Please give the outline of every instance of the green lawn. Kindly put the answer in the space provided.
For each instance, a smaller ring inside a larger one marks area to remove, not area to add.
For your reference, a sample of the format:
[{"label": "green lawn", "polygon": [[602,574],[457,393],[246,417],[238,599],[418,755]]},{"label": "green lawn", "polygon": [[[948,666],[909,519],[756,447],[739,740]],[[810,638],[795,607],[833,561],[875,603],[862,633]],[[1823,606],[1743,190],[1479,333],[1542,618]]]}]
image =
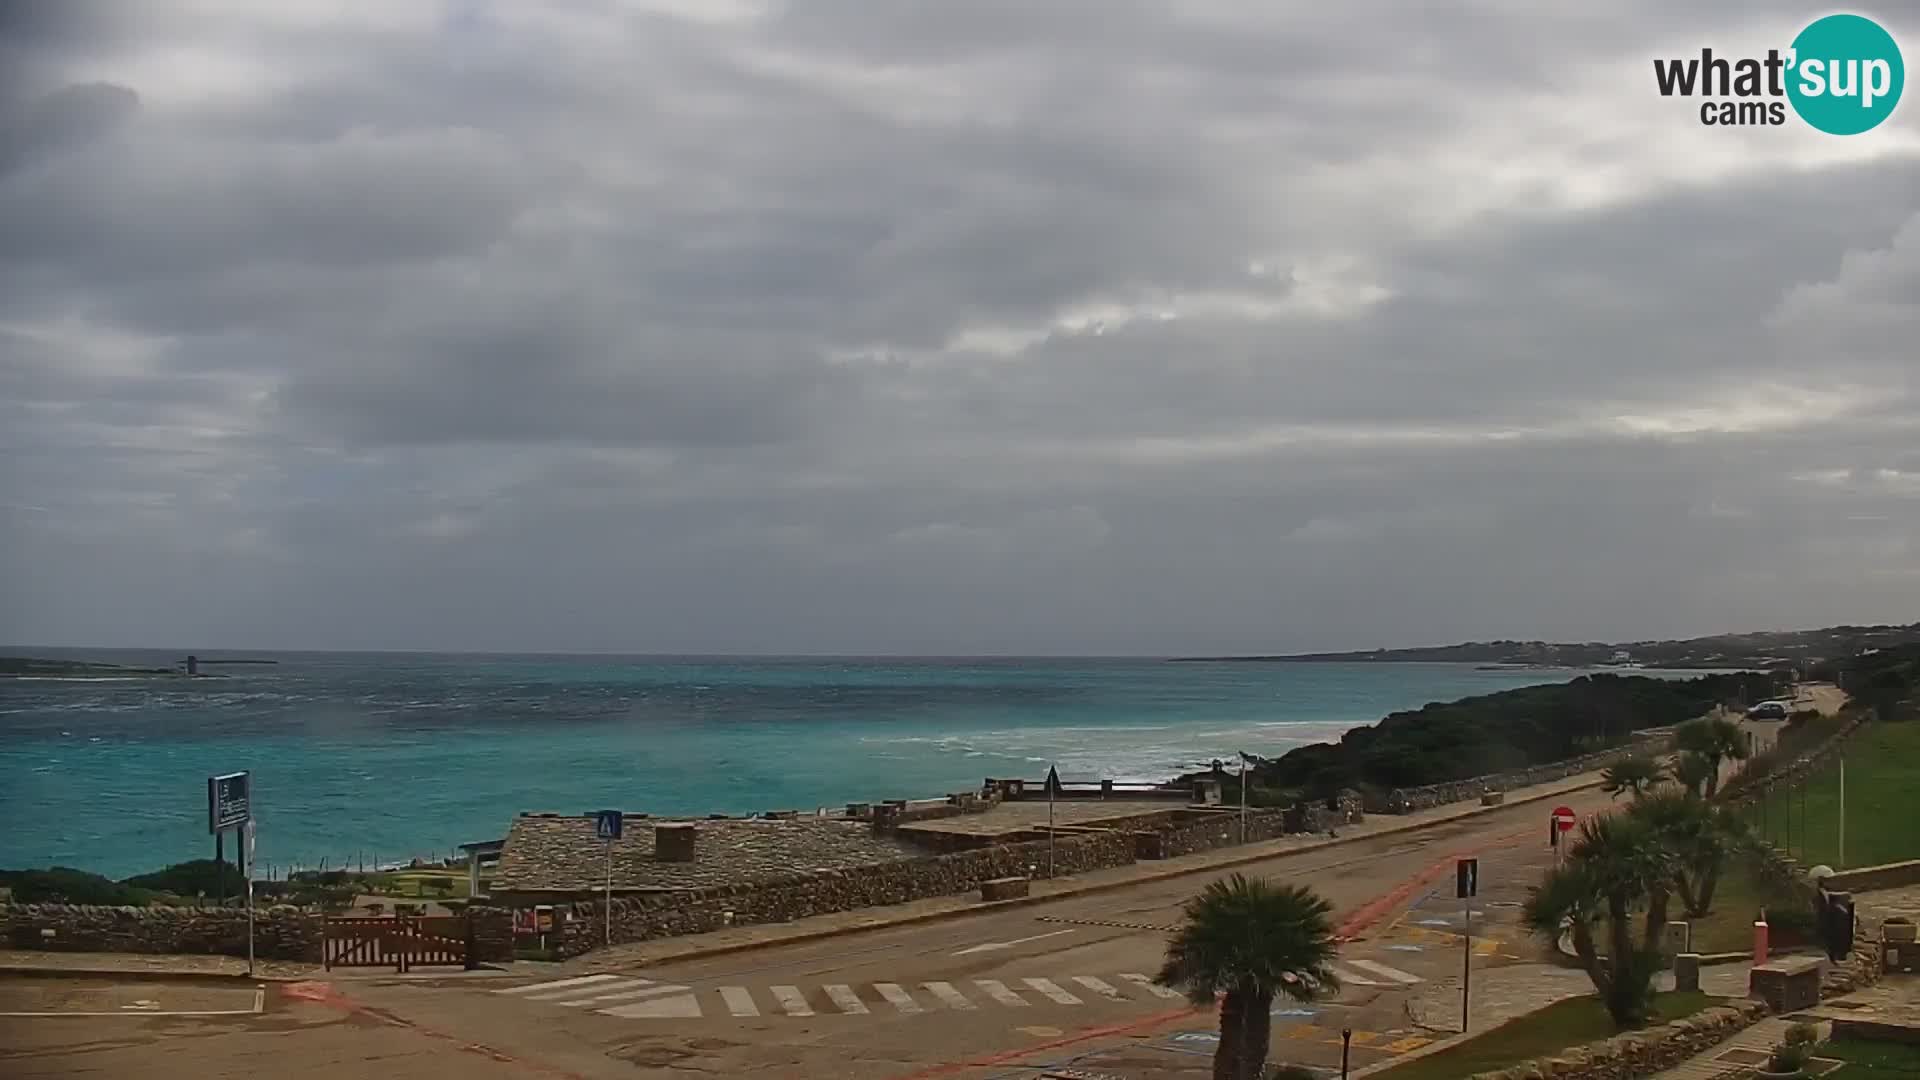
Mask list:
[{"label": "green lawn", "polygon": [[[465,899],[468,893],[468,877],[464,871],[440,870],[403,870],[367,874],[366,880],[369,890],[385,895],[431,900],[444,898]],[[434,879],[448,882],[449,889],[444,894],[428,886],[427,882]]]},{"label": "green lawn", "polygon": [[1825,1080],[1892,1080],[1920,1075],[1920,1047],[1896,1043],[1842,1038],[1821,1045],[1815,1050],[1816,1056],[1842,1060],[1850,1064],[1825,1075]]},{"label": "green lawn", "polygon": [[1839,852],[1839,762],[1831,761],[1811,777],[1803,792],[1778,791],[1749,817],[1777,846],[1789,851],[1805,865],[1824,863],[1838,867],[1868,866],[1914,857],[1911,823],[1920,817],[1920,722],[1873,723],[1845,743],[1847,829],[1844,862]]},{"label": "green lawn", "polygon": [[[1453,1080],[1479,1072],[1499,1069],[1576,1045],[1601,1040],[1618,1033],[1598,998],[1590,996],[1565,1000],[1513,1020],[1457,1045],[1375,1075],[1385,1080]],[[1654,1024],[1679,1019],[1720,1003],[1725,999],[1698,993],[1669,993],[1656,996]]]}]

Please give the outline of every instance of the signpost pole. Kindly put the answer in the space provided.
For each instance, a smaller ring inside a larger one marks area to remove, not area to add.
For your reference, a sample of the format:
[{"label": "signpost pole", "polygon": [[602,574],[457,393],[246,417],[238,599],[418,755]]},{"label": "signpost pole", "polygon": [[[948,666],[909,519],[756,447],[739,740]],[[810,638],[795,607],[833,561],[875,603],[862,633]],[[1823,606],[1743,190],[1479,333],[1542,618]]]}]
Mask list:
[{"label": "signpost pole", "polygon": [[1838,761],[1838,841],[1837,862],[1840,868],[1844,869],[1846,865],[1845,853],[1845,761],[1843,753]]},{"label": "signpost pole", "polygon": [[1463,902],[1465,923],[1463,927],[1463,963],[1462,1000],[1462,1033],[1466,1034],[1469,1029],[1469,1018],[1471,962],[1471,898],[1467,897]]},{"label": "signpost pole", "polygon": [[255,959],[255,917],[253,883],[253,873],[256,854],[256,835],[254,823],[250,818],[243,827],[245,838],[244,870],[248,929],[247,960],[247,973],[249,978],[254,977]]},{"label": "signpost pole", "polygon": [[1243,754],[1240,765],[1239,785],[1240,791],[1240,812],[1239,816],[1240,832],[1240,842],[1244,845],[1247,841],[1247,817],[1248,797],[1246,779],[1246,761]]},{"label": "signpost pole", "polygon": [[612,852],[613,842],[611,836],[605,842],[606,874],[605,903],[604,917],[605,944],[611,947],[612,899]]}]

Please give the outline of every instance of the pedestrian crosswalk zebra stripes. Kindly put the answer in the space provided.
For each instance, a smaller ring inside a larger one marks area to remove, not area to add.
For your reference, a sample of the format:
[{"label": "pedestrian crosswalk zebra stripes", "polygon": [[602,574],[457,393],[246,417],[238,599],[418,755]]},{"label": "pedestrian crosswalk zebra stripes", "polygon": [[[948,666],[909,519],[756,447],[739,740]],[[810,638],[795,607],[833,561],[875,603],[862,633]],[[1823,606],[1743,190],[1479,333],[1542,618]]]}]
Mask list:
[{"label": "pedestrian crosswalk zebra stripes", "polygon": [[[1145,973],[1131,972],[1111,976],[1079,975],[1009,979],[934,980],[907,985],[883,981],[860,987],[847,984],[821,984],[815,994],[806,987],[787,984],[758,987],[728,985],[703,988],[643,978],[608,974],[590,975],[492,990],[511,999],[634,1019],[696,1018],[711,1014],[744,1018],[889,1014],[916,1015],[939,1011],[977,1011],[985,1005],[1012,1008],[1080,1007],[1090,1002],[1143,1003],[1183,998],[1181,991],[1158,985]],[[1406,986],[1423,981],[1420,977],[1379,962],[1362,958],[1346,958],[1334,968],[1344,983],[1365,986]]]}]

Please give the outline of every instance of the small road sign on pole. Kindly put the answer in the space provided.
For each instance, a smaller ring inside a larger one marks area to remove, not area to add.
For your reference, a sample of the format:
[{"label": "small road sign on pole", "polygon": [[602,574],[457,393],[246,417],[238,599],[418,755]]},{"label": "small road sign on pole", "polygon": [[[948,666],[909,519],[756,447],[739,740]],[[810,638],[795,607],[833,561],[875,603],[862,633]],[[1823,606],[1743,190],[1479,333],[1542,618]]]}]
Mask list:
[{"label": "small road sign on pole", "polygon": [[1462,996],[1462,1033],[1467,1032],[1469,1027],[1470,983],[1472,946],[1471,939],[1472,898],[1477,895],[1478,858],[1462,858],[1457,861],[1456,874],[1456,897],[1463,900],[1463,976],[1461,992]]},{"label": "small road sign on pole", "polygon": [[615,841],[621,839],[623,831],[623,813],[618,810],[601,810],[595,816],[596,836],[605,842],[606,873],[605,882],[605,897],[603,915],[604,944],[611,946],[613,868],[612,863],[612,849]]}]

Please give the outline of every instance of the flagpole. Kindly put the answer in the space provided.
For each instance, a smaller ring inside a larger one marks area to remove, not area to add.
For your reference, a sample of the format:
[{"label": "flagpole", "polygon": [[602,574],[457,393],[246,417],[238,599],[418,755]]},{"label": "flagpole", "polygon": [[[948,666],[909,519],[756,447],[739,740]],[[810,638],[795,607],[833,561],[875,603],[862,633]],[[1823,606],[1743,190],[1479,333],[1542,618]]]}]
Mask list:
[{"label": "flagpole", "polygon": [[1247,841],[1247,809],[1248,801],[1246,779],[1246,758],[1242,753],[1240,763],[1239,777],[1240,799],[1240,812],[1239,816],[1240,832],[1240,842],[1244,845]]}]

